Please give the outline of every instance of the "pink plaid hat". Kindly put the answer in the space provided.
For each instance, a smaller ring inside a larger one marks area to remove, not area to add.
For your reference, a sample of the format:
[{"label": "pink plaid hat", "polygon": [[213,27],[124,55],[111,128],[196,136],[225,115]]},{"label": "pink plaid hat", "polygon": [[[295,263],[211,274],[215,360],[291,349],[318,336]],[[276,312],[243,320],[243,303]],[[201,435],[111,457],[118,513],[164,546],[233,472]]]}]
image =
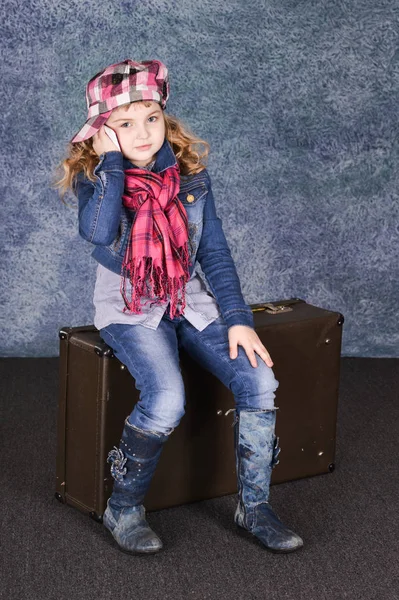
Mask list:
[{"label": "pink plaid hat", "polygon": [[90,138],[96,133],[107,120],[114,108],[133,102],[143,100],[159,102],[163,110],[169,95],[169,87],[168,72],[166,66],[158,60],[146,61],[139,63],[127,58],[125,61],[111,65],[93,77],[86,86],[86,98],[88,110],[88,117],[86,122],[77,134],[72,138],[71,143],[81,142]]}]

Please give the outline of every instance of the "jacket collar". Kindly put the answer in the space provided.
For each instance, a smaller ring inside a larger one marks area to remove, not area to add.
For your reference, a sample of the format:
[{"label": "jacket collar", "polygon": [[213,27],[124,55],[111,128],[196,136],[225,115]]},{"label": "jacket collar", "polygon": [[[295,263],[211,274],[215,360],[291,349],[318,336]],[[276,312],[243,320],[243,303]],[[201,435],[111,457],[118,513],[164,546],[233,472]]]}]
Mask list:
[{"label": "jacket collar", "polygon": [[[162,146],[158,152],[156,156],[156,161],[153,170],[156,173],[160,173],[177,163],[176,157],[170,144],[166,138]],[[133,163],[126,159],[123,159],[124,169],[135,167]]]}]

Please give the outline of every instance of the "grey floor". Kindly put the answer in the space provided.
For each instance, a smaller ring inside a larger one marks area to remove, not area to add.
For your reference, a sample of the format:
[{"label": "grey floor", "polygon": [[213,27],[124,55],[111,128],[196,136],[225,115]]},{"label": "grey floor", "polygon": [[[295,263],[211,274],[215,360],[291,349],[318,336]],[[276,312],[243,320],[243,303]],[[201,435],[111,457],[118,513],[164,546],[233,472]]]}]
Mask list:
[{"label": "grey floor", "polygon": [[58,359],[0,359],[1,395],[1,572],[0,597],[5,599],[64,600],[191,599],[284,600],[399,600],[398,435],[399,359],[342,358],[337,441],[336,469],[333,473],[273,486],[271,494],[271,503],[281,518],[304,538],[305,546],[301,551],[287,555],[275,555],[268,552],[247,533],[238,531],[232,520],[237,499],[230,496],[151,513],[147,518],[164,541],[164,551],[155,555],[134,557],[121,553],[104,527],[54,499],[55,460],[58,383]]}]

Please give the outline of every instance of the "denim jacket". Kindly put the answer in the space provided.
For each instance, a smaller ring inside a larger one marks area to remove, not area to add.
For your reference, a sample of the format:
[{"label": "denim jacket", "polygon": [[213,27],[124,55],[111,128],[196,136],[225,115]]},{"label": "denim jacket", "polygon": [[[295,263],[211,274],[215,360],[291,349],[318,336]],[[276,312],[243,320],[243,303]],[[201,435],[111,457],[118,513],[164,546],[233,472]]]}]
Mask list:
[{"label": "denim jacket", "polygon": [[[186,210],[188,219],[189,235],[190,277],[194,271],[196,260],[200,264],[208,285],[218,304],[224,320],[228,327],[239,324],[254,327],[253,315],[250,307],[244,301],[237,272],[222,227],[221,219],[217,215],[208,172],[205,169],[198,174],[185,176],[181,175],[179,198]],[[75,189],[79,204],[79,233],[86,240],[95,245],[92,255],[100,264],[115,273],[120,274],[123,260],[135,212],[123,206],[122,197],[124,186],[124,170],[133,166],[120,152],[112,151],[101,155],[100,160],[94,171],[96,181],[92,182],[79,173]],[[159,173],[178,162],[167,139],[157,154],[153,171]]]}]

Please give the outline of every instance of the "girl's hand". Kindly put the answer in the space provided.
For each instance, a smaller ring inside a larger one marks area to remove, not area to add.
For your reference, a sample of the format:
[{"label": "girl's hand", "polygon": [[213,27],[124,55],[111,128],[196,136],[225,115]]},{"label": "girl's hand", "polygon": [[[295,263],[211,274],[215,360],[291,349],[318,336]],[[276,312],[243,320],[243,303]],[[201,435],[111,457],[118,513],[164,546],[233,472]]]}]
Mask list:
[{"label": "girl's hand", "polygon": [[263,359],[267,366],[272,367],[274,364],[269,354],[254,329],[248,326],[242,325],[234,325],[228,329],[228,334],[230,354],[230,359],[235,359],[238,354],[238,349],[237,345],[239,344],[243,346],[250,362],[253,367],[257,367],[258,366],[254,350]]},{"label": "girl's hand", "polygon": [[103,125],[93,137],[93,148],[97,155],[99,156],[104,153],[114,151],[120,151],[112,141],[105,131]]}]

